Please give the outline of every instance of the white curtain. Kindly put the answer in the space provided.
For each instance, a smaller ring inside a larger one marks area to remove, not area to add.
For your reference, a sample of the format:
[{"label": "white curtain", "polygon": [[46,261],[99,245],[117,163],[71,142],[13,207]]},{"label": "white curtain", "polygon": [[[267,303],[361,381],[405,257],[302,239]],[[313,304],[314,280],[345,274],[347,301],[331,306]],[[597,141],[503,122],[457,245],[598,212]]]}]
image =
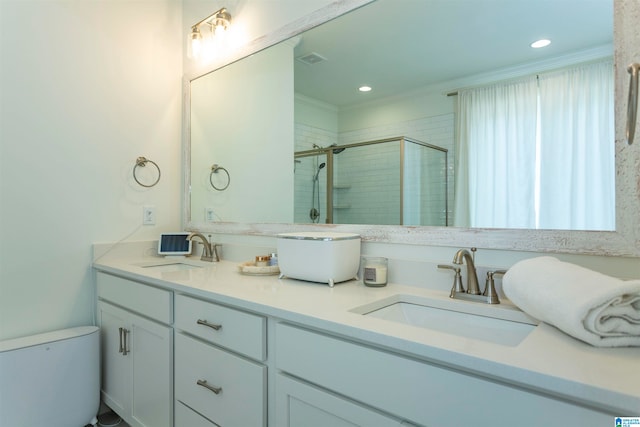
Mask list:
[{"label": "white curtain", "polygon": [[458,137],[455,216],[454,226],[504,228],[535,228],[534,196],[535,192],[535,164],[529,160],[535,158],[536,138],[537,85],[535,76],[519,81],[480,88],[460,91],[458,97],[457,133]]},{"label": "white curtain", "polygon": [[613,95],[614,91],[613,64],[608,61],[603,63],[590,64],[569,70],[541,75],[539,79],[540,101],[540,169],[539,228],[548,229],[600,230],[615,230],[615,191],[614,114]]},{"label": "white curtain", "polygon": [[455,225],[477,227],[594,230],[615,230],[615,187],[613,77],[613,66],[611,60],[540,75],[519,81],[459,92],[457,121],[458,149],[456,153],[456,184]]}]

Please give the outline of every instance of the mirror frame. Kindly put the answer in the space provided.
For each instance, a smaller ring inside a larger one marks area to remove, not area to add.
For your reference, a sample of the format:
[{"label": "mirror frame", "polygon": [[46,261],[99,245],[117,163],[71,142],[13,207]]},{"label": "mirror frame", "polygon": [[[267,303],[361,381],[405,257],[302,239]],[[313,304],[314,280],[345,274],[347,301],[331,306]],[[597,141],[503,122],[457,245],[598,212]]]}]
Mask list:
[{"label": "mirror frame", "polygon": [[186,230],[212,233],[271,237],[284,232],[307,231],[339,231],[360,233],[364,242],[371,242],[452,247],[475,247],[487,249],[632,257],[640,257],[640,156],[640,141],[628,146],[625,137],[627,98],[629,79],[626,68],[633,61],[632,40],[626,40],[631,36],[618,26],[623,22],[622,12],[624,8],[618,1],[614,1],[614,31],[616,162],[616,231],[588,231],[509,229],[495,229],[444,227],[334,224],[289,224],[220,222],[208,223],[191,221],[190,202],[190,82],[195,79],[297,35],[305,31],[376,0],[342,0],[333,3],[291,23],[277,31],[253,41],[219,63],[210,64],[207,69],[190,72],[183,78],[183,225]]}]

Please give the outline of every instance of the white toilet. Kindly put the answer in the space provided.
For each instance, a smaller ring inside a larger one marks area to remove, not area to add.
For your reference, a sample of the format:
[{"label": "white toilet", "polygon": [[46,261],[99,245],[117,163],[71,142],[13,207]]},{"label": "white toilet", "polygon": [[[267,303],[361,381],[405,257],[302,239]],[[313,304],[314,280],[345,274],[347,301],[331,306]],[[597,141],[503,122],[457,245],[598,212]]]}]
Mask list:
[{"label": "white toilet", "polygon": [[87,425],[97,425],[97,416],[100,400],[100,383],[99,328],[91,326],[66,329],[17,339],[0,341],[0,426],[23,427],[45,426],[50,427],[83,427]]}]

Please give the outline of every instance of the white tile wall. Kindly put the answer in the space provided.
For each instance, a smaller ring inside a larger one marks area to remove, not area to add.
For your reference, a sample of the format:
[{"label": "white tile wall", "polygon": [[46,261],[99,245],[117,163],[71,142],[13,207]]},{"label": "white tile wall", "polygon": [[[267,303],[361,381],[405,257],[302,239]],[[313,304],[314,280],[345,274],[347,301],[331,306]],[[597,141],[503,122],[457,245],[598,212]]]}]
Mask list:
[{"label": "white tile wall", "polygon": [[[403,136],[448,149],[447,169],[448,179],[448,210],[447,215],[449,224],[452,224],[453,213],[452,209],[454,193],[454,163],[455,155],[454,148],[455,122],[453,113],[396,123],[389,125],[366,128],[340,133],[338,145],[399,136]],[[429,216],[437,215],[439,221],[443,221],[442,212],[430,212]],[[425,211],[426,207],[424,205],[421,210]],[[437,166],[435,170],[442,170]],[[380,222],[377,224],[385,224]]]}]

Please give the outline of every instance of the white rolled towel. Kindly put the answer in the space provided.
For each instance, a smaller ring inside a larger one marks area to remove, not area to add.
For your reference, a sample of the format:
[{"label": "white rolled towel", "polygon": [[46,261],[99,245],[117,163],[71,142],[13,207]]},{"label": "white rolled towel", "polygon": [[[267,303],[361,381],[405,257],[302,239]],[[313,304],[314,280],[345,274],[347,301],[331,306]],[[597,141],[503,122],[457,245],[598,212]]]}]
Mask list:
[{"label": "white rolled towel", "polygon": [[570,335],[595,346],[606,347],[640,346],[640,280],[632,280],[626,281],[602,274],[573,264],[560,261],[553,257],[544,256],[518,262],[508,270],[503,279],[502,284],[505,295],[516,305],[525,312],[541,321],[551,324]]}]

